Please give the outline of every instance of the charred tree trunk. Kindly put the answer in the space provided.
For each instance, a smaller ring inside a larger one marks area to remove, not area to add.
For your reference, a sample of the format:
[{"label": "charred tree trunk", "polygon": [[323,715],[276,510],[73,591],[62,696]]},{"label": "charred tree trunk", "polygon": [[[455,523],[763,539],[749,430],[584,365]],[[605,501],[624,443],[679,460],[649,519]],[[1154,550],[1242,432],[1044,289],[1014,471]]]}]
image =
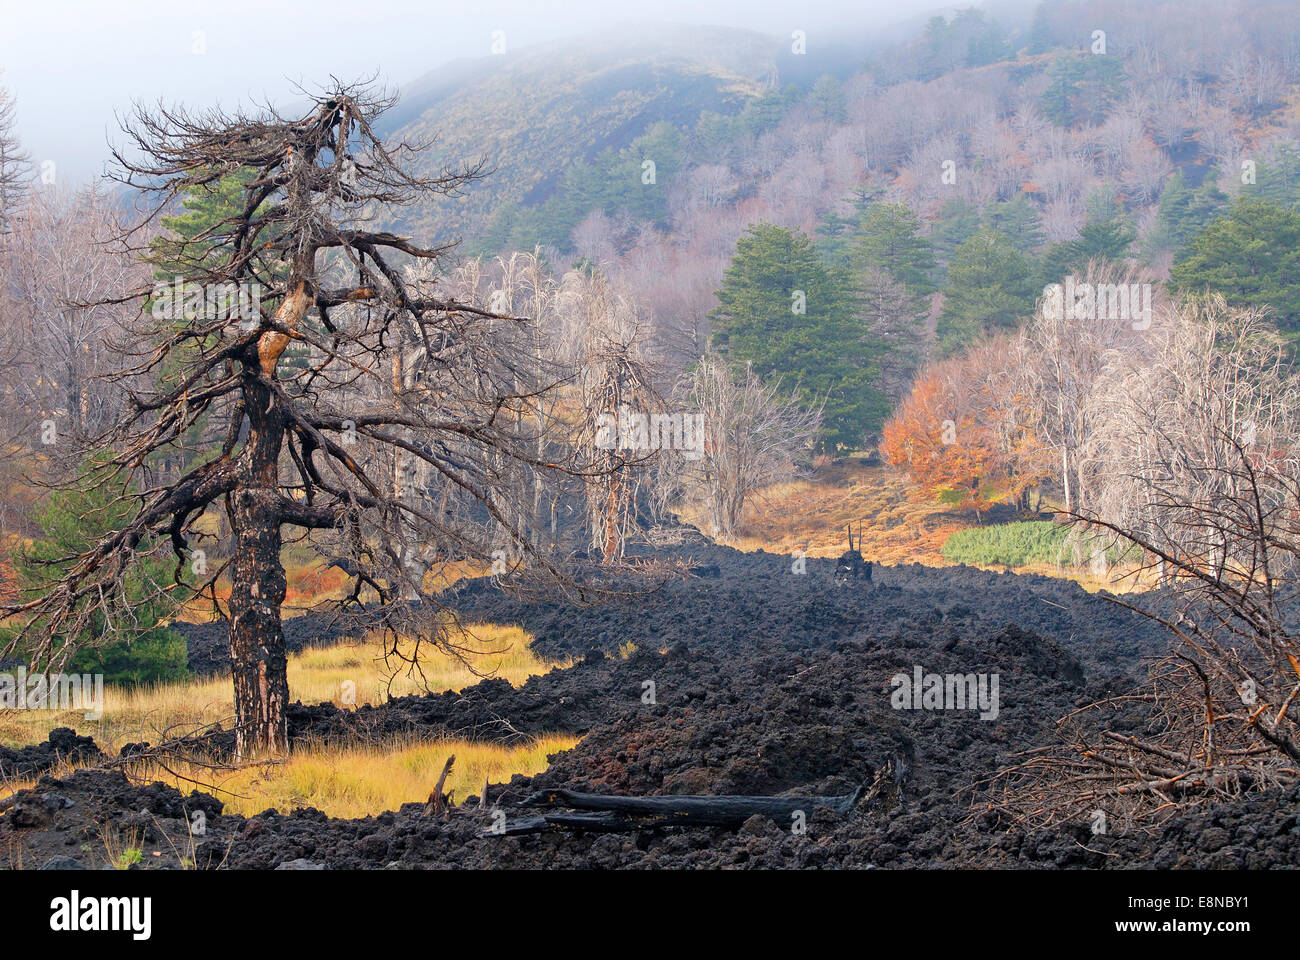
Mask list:
[{"label": "charred tree trunk", "polygon": [[618,558],[621,552],[622,532],[621,525],[626,497],[623,479],[620,474],[616,473],[610,477],[605,509],[602,518],[604,528],[602,539],[602,553],[604,561],[611,562]]},{"label": "charred tree trunk", "polygon": [[247,469],[243,483],[231,493],[228,501],[235,541],[230,610],[230,644],[237,734],[238,758],[287,753],[288,741],[285,711],[288,695],[286,652],[280,610],[286,594],[286,579],[281,560],[282,545],[278,461],[285,427],[282,415],[265,385],[250,375],[244,389],[248,414]]}]

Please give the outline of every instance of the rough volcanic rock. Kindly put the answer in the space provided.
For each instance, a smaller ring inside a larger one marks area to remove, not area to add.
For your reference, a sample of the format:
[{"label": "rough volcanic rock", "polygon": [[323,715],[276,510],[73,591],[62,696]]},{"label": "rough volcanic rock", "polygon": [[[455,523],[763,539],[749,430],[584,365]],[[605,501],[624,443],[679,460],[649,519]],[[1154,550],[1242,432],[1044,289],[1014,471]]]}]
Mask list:
[{"label": "rough volcanic rock", "polygon": [[[186,856],[202,866],[291,869],[377,867],[689,868],[694,867],[1249,867],[1300,866],[1300,787],[1193,810],[1168,822],[1155,836],[1092,836],[1085,822],[1025,833],[988,812],[981,782],[1024,750],[1052,742],[1059,717],[1140,678],[1143,658],[1162,652],[1168,640],[1158,626],[1068,582],[955,568],[877,567],[873,583],[833,584],[832,561],[810,561],[806,577],[792,573],[787,558],[696,545],[676,555],[707,575],[670,583],[654,595],[588,607],[507,597],[488,581],[468,582],[452,598],[470,620],[517,623],[536,636],[542,652],[576,661],[515,688],[502,680],[486,680],[460,693],[407,697],[351,712],[328,705],[293,705],[289,717],[293,739],[366,740],[405,733],[507,741],[522,733],[569,732],[583,738],[540,774],[488,787],[489,806],[512,819],[536,812],[515,806],[532,791],[559,787],[637,795],[842,795],[885,772],[882,795],[848,815],[817,810],[802,833],[792,825],[754,816],[737,828],[671,828],[614,834],[563,832],[504,838],[487,835],[491,817],[469,802],[443,818],[424,816],[421,802],[359,820],[334,820],[315,810],[228,816],[210,796],[131,784],[119,773],[82,771],[60,782],[46,777],[0,817],[0,866],[16,853],[34,865],[71,852],[105,820],[145,830],[146,867],[174,865],[195,808],[207,813],[208,832]],[[892,678],[921,672],[998,678],[998,713],[982,718],[980,709],[897,709]],[[1122,730],[1142,721],[1138,713],[1117,713],[1107,722]],[[297,627],[304,642],[327,642],[304,622]]]},{"label": "rough volcanic rock", "polygon": [[83,763],[93,763],[104,756],[90,736],[79,736],[71,728],[61,727],[51,731],[46,741],[14,750],[0,745],[0,779],[29,779],[54,768],[62,760]]}]

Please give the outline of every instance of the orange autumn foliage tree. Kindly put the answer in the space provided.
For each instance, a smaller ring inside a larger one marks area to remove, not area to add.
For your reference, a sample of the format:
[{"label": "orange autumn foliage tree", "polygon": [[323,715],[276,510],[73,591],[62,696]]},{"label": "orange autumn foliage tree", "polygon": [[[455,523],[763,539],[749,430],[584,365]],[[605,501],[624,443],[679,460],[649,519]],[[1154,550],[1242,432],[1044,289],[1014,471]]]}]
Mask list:
[{"label": "orange autumn foliage tree", "polygon": [[888,463],[903,470],[927,495],[979,512],[998,502],[1024,503],[1026,492],[1043,480],[1042,451],[1031,432],[1022,425],[1021,406],[1009,385],[1008,364],[1014,361],[1009,341],[1001,338],[974,346],[964,354],[928,365],[918,374],[910,394],[905,397],[883,428],[880,452]]}]

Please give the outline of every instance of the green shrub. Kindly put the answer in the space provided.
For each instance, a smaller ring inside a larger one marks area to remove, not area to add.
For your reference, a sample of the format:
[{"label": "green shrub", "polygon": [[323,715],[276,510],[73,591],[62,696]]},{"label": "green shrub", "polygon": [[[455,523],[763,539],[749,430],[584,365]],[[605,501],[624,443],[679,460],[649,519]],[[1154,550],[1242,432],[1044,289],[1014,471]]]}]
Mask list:
[{"label": "green shrub", "polygon": [[180,634],[164,627],[158,627],[135,637],[119,639],[104,646],[89,646],[78,649],[69,662],[67,670],[72,673],[103,674],[106,683],[129,684],[178,681],[189,677],[187,644]]},{"label": "green shrub", "polygon": [[[1071,527],[1050,521],[1019,521],[1010,523],[965,529],[952,534],[941,547],[942,556],[950,562],[986,566],[998,565],[1021,566],[1032,564],[1055,564],[1069,566],[1087,566],[1092,552],[1087,542],[1079,543],[1070,541]],[[1137,550],[1133,545],[1124,546],[1112,544],[1106,548],[1107,563],[1112,564],[1135,557]]]},{"label": "green shrub", "polygon": [[1021,521],[984,527],[965,529],[952,534],[941,547],[942,556],[950,562],[984,566],[993,565],[1021,566],[1033,563],[1059,563],[1071,553],[1064,546],[1069,530],[1067,526],[1048,521]]},{"label": "green shrub", "polygon": [[[55,635],[54,650],[72,647],[66,670],[78,673],[102,673],[107,683],[140,683],[181,680],[189,675],[187,649],[183,636],[161,624],[172,616],[187,592],[185,586],[164,594],[160,588],[172,581],[173,561],[141,544],[138,557],[123,580],[123,591],[139,626],[109,636],[103,613],[94,612],[77,633]],[[30,597],[45,589],[71,566],[67,558],[76,556],[128,521],[130,504],[117,496],[122,492],[107,481],[102,459],[86,461],[80,485],[54,491],[34,516],[43,531],[14,561],[24,595]],[[5,638],[11,637],[17,625],[9,625],[0,634]],[[27,650],[19,649],[25,659]]]}]

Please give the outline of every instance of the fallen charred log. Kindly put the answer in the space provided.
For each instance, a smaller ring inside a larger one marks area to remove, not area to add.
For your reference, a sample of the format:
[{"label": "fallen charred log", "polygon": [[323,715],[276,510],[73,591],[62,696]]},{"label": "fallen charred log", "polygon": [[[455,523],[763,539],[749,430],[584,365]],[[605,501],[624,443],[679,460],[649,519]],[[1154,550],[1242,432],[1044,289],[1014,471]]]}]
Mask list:
[{"label": "fallen charred log", "polygon": [[546,814],[541,816],[516,819],[495,830],[487,832],[482,836],[516,836],[533,834],[550,830],[566,830],[578,832],[626,832],[672,826],[703,826],[699,820],[673,816],[657,818],[633,817],[606,811],[602,812],[566,812]]},{"label": "fallen charred log", "polygon": [[668,796],[634,797],[615,795],[591,794],[563,789],[537,792],[526,798],[521,806],[561,806],[582,810],[609,811],[634,816],[661,816],[667,814],[693,818],[706,825],[725,825],[743,821],[756,814],[772,817],[787,817],[800,810],[807,812],[816,807],[828,808],[841,813],[848,812],[866,792],[865,786],[850,795],[826,797],[702,796],[673,795]]},{"label": "fallen charred log", "polygon": [[530,795],[519,804],[525,807],[563,807],[569,810],[518,819],[484,835],[514,836],[554,829],[614,832],[671,827],[738,827],[755,815],[764,816],[784,825],[801,816],[807,821],[813,820],[817,810],[843,815],[851,812],[863,802],[874,800],[891,779],[886,769],[881,769],[869,786],[865,784],[852,794],[826,797],[692,796],[688,795],[636,797],[584,793],[565,789],[542,791]]}]

